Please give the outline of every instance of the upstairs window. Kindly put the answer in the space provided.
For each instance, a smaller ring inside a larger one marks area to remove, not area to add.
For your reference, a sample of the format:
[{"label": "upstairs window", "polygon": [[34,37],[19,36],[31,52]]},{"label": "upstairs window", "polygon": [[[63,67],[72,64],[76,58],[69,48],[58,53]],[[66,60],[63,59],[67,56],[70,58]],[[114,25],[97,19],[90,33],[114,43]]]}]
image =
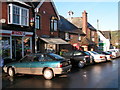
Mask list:
[{"label": "upstairs window", "polygon": [[55,17],[53,16],[51,20],[51,31],[57,31],[58,26],[58,22],[57,17]]},{"label": "upstairs window", "polygon": [[36,21],[35,26],[36,29],[40,29],[40,16],[38,14],[36,17],[36,20],[35,23]]},{"label": "upstairs window", "polygon": [[78,41],[82,41],[80,40],[82,39],[79,33],[78,37]]},{"label": "upstairs window", "polygon": [[70,40],[70,38],[69,33],[65,33],[65,40]]},{"label": "upstairs window", "polygon": [[25,8],[12,4],[9,4],[8,7],[8,24],[14,24],[19,25],[28,26],[29,24],[29,10]]}]

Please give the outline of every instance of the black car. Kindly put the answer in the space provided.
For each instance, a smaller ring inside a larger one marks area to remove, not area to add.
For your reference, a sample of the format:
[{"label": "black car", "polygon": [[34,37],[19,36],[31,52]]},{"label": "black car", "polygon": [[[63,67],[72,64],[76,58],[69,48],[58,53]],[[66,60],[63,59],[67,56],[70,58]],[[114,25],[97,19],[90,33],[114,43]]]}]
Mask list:
[{"label": "black car", "polygon": [[78,51],[73,51],[63,52],[62,56],[66,58],[66,59],[70,59],[70,60],[72,64],[72,66],[79,66],[77,67],[82,68],[86,65],[93,63],[92,58],[91,60],[89,55],[88,55],[83,51],[76,50]]}]

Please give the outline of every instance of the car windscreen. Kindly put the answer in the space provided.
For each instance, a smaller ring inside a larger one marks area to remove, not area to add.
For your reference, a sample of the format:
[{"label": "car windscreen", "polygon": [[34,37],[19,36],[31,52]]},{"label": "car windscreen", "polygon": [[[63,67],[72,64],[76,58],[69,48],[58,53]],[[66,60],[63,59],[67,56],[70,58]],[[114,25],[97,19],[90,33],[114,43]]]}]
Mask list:
[{"label": "car windscreen", "polygon": [[47,54],[51,56],[54,58],[59,60],[60,59],[65,59],[59,55],[52,53]]},{"label": "car windscreen", "polygon": [[91,51],[93,54],[99,54],[97,52]]}]

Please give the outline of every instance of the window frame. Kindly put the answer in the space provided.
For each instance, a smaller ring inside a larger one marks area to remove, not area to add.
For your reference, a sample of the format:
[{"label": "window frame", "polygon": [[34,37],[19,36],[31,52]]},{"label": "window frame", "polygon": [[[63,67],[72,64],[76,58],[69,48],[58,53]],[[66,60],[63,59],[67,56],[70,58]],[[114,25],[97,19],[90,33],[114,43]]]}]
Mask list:
[{"label": "window frame", "polygon": [[[23,7],[13,4],[8,4],[8,24],[12,24],[25,26],[29,26],[29,9]],[[13,7],[15,7],[19,8],[19,13],[20,11],[19,16],[19,23],[14,23],[13,16]],[[26,10],[27,12],[27,17],[26,15],[27,19],[27,22],[24,22],[27,24],[22,24],[22,10]],[[10,10],[10,11],[9,12],[9,10]]]},{"label": "window frame", "polygon": [[51,18],[50,21],[50,30],[54,32],[57,32],[58,30],[58,20],[56,19]]},{"label": "window frame", "polygon": [[41,19],[40,15],[36,15],[35,22],[35,27],[36,29],[40,29],[40,17]]}]

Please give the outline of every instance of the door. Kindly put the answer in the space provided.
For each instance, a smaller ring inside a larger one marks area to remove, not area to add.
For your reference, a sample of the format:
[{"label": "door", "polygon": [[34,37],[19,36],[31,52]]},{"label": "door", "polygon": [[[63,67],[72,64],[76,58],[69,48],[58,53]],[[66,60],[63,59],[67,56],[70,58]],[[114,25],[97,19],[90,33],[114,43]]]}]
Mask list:
[{"label": "door", "polygon": [[13,54],[12,58],[16,60],[20,60],[18,59],[22,58],[22,37],[18,37],[14,36],[13,38],[12,36],[12,56]]},{"label": "door", "polygon": [[32,62],[34,57],[32,56],[26,56],[19,61],[18,62],[16,66],[16,71],[19,73],[27,74],[31,74],[30,70],[31,62]]}]

